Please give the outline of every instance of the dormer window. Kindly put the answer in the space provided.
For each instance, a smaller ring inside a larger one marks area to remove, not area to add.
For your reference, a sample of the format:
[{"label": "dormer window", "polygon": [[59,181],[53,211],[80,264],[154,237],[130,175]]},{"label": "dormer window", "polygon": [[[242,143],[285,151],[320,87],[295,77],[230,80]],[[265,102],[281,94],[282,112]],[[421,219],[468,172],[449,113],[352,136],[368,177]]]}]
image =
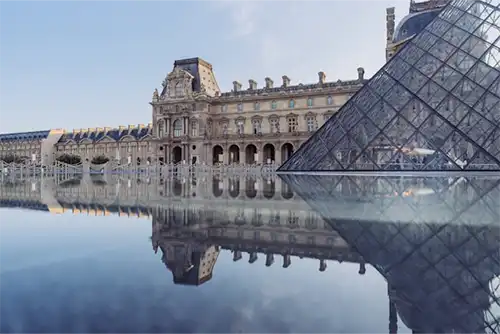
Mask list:
[{"label": "dormer window", "polygon": [[175,89],[175,97],[179,97],[183,96],[183,90],[182,83],[178,82],[177,84],[176,82]]},{"label": "dormer window", "polygon": [[244,111],[243,110],[243,104],[242,103],[238,103],[237,107],[237,111],[240,112]]},{"label": "dormer window", "polygon": [[290,99],[289,102],[289,104],[288,105],[290,109],[293,109],[295,107],[295,103],[294,99]]},{"label": "dormer window", "polygon": [[310,96],[307,100],[307,105],[308,107],[312,107],[313,105],[313,100]]},{"label": "dormer window", "polygon": [[276,100],[273,100],[271,103],[271,109],[274,110],[277,108],[277,104]]},{"label": "dormer window", "polygon": [[259,111],[260,109],[260,103],[259,102],[255,102],[254,105],[254,109],[255,111]]},{"label": "dormer window", "polygon": [[333,103],[333,98],[332,96],[328,96],[327,99],[327,105],[332,105]]}]

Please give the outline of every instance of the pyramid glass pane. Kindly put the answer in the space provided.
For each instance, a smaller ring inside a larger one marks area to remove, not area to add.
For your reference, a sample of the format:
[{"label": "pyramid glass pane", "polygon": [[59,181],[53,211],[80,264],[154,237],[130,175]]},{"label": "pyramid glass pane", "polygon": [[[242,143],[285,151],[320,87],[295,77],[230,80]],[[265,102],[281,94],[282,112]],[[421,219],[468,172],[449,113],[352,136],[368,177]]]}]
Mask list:
[{"label": "pyramid glass pane", "polygon": [[500,180],[496,178],[480,177],[429,177],[316,175],[281,175],[282,179],[303,199],[369,264],[387,279],[389,290],[389,299],[394,301],[401,320],[414,333],[500,333],[500,231],[498,201],[500,194]]},{"label": "pyramid glass pane", "polygon": [[384,171],[404,170],[423,171],[450,171],[500,170],[500,14],[499,1],[453,0],[418,34],[405,45],[360,90],[280,167],[280,172],[361,170]]}]

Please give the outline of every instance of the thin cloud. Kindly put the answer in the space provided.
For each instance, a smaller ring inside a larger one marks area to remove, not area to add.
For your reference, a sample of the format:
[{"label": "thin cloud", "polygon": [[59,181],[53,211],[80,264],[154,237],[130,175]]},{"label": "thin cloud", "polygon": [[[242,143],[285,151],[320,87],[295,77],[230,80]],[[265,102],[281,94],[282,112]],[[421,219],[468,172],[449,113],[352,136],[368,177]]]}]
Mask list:
[{"label": "thin cloud", "polygon": [[210,2],[215,9],[227,13],[231,22],[232,28],[230,32],[230,37],[235,38],[239,38],[249,36],[253,34],[257,31],[258,9],[258,7],[255,2],[243,1],[232,1],[227,0],[223,1]]}]

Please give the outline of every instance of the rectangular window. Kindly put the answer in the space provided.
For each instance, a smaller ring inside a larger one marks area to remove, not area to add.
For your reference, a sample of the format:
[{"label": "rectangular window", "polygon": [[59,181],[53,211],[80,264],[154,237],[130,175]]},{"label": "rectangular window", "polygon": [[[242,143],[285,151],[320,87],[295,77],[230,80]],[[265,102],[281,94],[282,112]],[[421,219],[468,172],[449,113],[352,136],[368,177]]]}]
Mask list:
[{"label": "rectangular window", "polygon": [[197,137],[198,135],[198,125],[196,121],[192,121],[194,122],[191,122],[191,136],[193,137]]},{"label": "rectangular window", "polygon": [[288,132],[296,132],[298,129],[298,122],[296,117],[291,117],[289,118],[288,119]]},{"label": "rectangular window", "polygon": [[307,117],[307,126],[308,132],[312,132],[316,130],[317,128],[317,123],[315,117],[314,117],[310,116],[312,117]]}]

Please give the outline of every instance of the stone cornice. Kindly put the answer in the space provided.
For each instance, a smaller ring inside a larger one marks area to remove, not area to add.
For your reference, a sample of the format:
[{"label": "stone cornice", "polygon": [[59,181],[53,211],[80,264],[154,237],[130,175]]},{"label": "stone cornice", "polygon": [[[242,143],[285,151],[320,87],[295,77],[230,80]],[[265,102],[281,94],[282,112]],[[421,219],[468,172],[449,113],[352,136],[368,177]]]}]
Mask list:
[{"label": "stone cornice", "polygon": [[280,99],[286,97],[295,97],[324,95],[330,93],[335,94],[335,93],[356,91],[369,80],[358,80],[340,81],[321,84],[298,85],[286,87],[269,88],[265,88],[254,90],[244,90],[236,92],[230,92],[222,93],[220,96],[212,98],[212,103],[219,103],[241,101],[248,101],[265,100]]}]

